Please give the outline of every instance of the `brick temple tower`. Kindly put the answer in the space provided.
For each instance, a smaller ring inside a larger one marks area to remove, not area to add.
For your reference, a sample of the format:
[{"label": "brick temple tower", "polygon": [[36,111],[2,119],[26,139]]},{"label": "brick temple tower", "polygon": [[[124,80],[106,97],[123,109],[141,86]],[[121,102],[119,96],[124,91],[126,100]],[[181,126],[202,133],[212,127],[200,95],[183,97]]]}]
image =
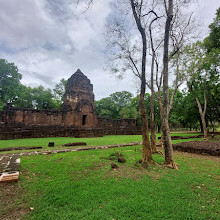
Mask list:
[{"label": "brick temple tower", "polygon": [[96,113],[95,112],[94,99],[93,86],[88,78],[78,69],[72,76],[68,79],[66,87],[66,91],[64,95],[64,103],[62,109],[69,112],[74,111],[76,116],[77,117],[73,120],[76,122],[76,126],[79,127],[95,127],[97,123]]}]

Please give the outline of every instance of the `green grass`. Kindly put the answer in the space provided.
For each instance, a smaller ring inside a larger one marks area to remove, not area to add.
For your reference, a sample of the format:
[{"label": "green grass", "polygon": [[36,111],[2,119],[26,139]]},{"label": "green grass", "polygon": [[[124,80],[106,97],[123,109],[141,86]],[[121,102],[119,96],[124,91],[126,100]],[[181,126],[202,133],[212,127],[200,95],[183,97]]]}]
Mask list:
[{"label": "green grass", "polygon": [[[220,219],[220,200],[219,202],[220,192],[219,188],[220,180],[220,169],[219,159],[209,156],[204,156],[178,152],[175,152],[175,160],[180,166],[180,170],[173,170],[165,168],[161,166],[150,166],[148,170],[135,166],[134,163],[142,157],[141,146],[137,146],[113,149],[82,151],[48,155],[28,156],[22,157],[21,162],[21,172],[20,179],[17,186],[20,190],[14,202],[10,202],[10,205],[3,206],[0,199],[0,207],[4,207],[0,212],[0,216],[7,212],[10,213],[14,209],[19,212],[19,210],[25,210],[24,219],[54,219],[111,219],[179,219]],[[90,145],[100,145],[122,143],[140,140],[141,136],[106,136],[101,138],[74,139],[77,141],[85,141]],[[112,161],[106,159],[111,154],[120,151],[126,159],[126,164],[120,164],[115,161],[119,166],[119,170],[113,170],[109,167]],[[60,144],[64,143],[73,142],[72,138],[54,138],[50,139],[33,139],[13,140],[25,144],[32,140],[36,143],[45,145],[52,139]],[[160,164],[165,160],[161,155],[154,155],[155,161]],[[192,139],[178,140],[172,142],[192,141]],[[34,207],[34,211],[28,211],[30,207]]]},{"label": "green grass", "polygon": [[[83,138],[65,137],[61,137],[41,138],[21,139],[7,140],[0,140],[0,148],[17,147],[24,146],[22,147],[35,146],[40,146],[44,148],[42,149],[37,149],[38,151],[43,150],[52,150],[57,149],[70,148],[71,147],[66,147],[60,146],[67,143],[78,142],[86,142],[88,147],[89,146],[98,146],[102,145],[119,144],[137,141],[141,141],[141,135],[120,135],[116,136],[108,136],[93,138]],[[55,146],[51,148],[52,147],[48,147],[48,142],[54,142]],[[25,152],[36,151],[32,149],[33,150],[23,150],[18,152]],[[19,151],[17,151],[11,151],[8,153],[15,153]],[[0,154],[4,154],[7,152],[0,152]]]},{"label": "green grass", "polygon": [[83,138],[65,137],[61,137],[41,138],[21,139],[7,140],[0,140],[0,148],[8,147],[23,146],[38,146],[47,147],[49,142],[55,142],[55,146],[57,146],[68,143],[73,142],[86,142],[88,146],[100,145],[113,144],[117,144],[136,141],[141,141],[141,135],[119,135],[117,136],[106,136],[94,138]]},{"label": "green grass", "polygon": [[[102,145],[119,144],[137,141],[141,141],[141,135],[119,135],[115,136],[108,136],[93,138],[82,138],[66,137],[62,137],[40,138],[21,139],[7,140],[0,140],[0,149],[2,148],[15,147],[22,147],[39,146],[44,148],[42,149],[37,149],[37,151],[46,150],[62,149],[65,147],[61,146],[61,145],[72,142],[86,142],[88,147],[89,146],[98,146]],[[170,135],[177,136],[175,135],[182,136],[191,136],[196,134],[190,133],[174,133]],[[9,151],[8,153],[24,152],[27,152],[36,151],[32,149],[32,150],[13,151]],[[55,142],[55,147],[51,148],[52,147],[48,147],[48,142]],[[178,140],[173,143],[182,142],[182,140]],[[0,152],[0,154],[5,154],[6,152]],[[161,135],[156,133],[157,137]],[[201,139],[194,139],[197,140],[203,140]]]},{"label": "green grass", "polygon": [[[135,167],[134,162],[141,158],[140,146],[135,147],[128,147],[119,149],[127,160],[126,164],[118,164],[120,168],[114,171],[110,169],[111,161],[101,158],[106,157],[117,150],[113,149],[105,150],[96,150],[75,152],[45,156],[33,156],[23,157],[21,165],[22,168],[21,177],[19,184],[25,189],[27,193],[22,202],[26,201],[30,207],[34,207],[35,210],[26,215],[26,219],[137,219],[220,219],[219,211],[220,204],[218,199],[220,195],[218,187],[219,185],[219,163],[211,159],[197,158],[181,153],[176,153],[176,160],[180,166],[180,170],[176,171],[158,166],[152,166],[147,170]],[[164,160],[161,156],[155,154],[154,158],[159,164]]]}]

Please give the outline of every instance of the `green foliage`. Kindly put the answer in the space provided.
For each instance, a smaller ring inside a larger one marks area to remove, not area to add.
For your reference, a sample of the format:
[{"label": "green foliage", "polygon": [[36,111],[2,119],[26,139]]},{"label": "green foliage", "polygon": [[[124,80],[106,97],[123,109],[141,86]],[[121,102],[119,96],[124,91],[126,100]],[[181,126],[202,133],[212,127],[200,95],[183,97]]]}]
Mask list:
[{"label": "green foliage", "polygon": [[204,44],[207,50],[207,55],[208,60],[207,65],[208,63],[208,69],[210,73],[210,78],[208,82],[207,93],[208,105],[207,112],[207,116],[210,123],[213,128],[215,127],[215,122],[219,122],[220,120],[220,68],[219,70],[220,62],[220,7],[219,7],[216,12],[216,16],[213,23],[209,25],[210,31],[210,33],[208,37],[204,39]]},{"label": "green foliage", "polygon": [[58,109],[59,107],[59,103],[58,103],[53,99],[53,95],[51,90],[50,89],[46,89],[41,86],[33,88],[29,87],[26,87],[22,85],[20,90],[16,98],[12,103],[15,106],[13,107],[22,108],[29,108],[42,110],[43,109]]},{"label": "green foliage", "polygon": [[103,117],[115,119],[122,118],[132,118],[132,111],[131,100],[133,96],[132,93],[131,93],[127,91],[122,91],[120,92],[116,92],[112,94],[108,97],[95,102],[96,107],[96,111],[98,114],[98,115]]},{"label": "green foliage", "polygon": [[204,43],[209,53],[213,48],[218,49],[220,49],[220,39],[219,41],[220,37],[220,6],[217,10],[215,19],[214,19],[213,23],[209,25],[210,31],[209,37],[205,38]]},{"label": "green foliage", "polygon": [[24,86],[25,85],[21,85],[19,93],[18,93],[16,98],[13,102],[14,107],[19,108],[31,108],[29,109],[33,108],[33,102],[32,104],[33,98],[33,96],[31,92],[32,90],[32,88]]},{"label": "green foliage", "polygon": [[0,109],[2,109],[6,103],[6,102],[10,102],[14,100],[19,92],[21,86],[20,81],[22,77],[22,75],[18,72],[18,68],[12,63],[10,63],[3,59],[0,59]]},{"label": "green foliage", "polygon": [[129,105],[130,103],[131,98],[133,97],[132,93],[131,93],[127,91],[122,91],[120,92],[116,92],[110,95],[110,99],[117,105],[119,109],[123,109],[122,108]]},{"label": "green foliage", "polygon": [[33,99],[32,104],[33,102],[33,107],[37,109],[51,109],[56,108],[56,105],[54,101],[53,102],[53,97],[52,93],[50,89],[45,89],[41,86],[35,88],[33,88],[31,92]]},{"label": "green foliage", "polygon": [[56,84],[54,89],[53,90],[54,99],[58,104],[60,107],[63,103],[63,97],[65,92],[65,88],[67,83],[67,80],[63,78],[62,78],[58,84]]},{"label": "green foliage", "polygon": [[117,107],[113,101],[112,101],[110,97],[106,98],[104,98],[98,101],[95,101],[96,109],[97,114],[102,117],[116,119],[119,117],[119,113],[118,112]]},{"label": "green foliage", "polygon": [[[198,108],[193,96],[191,93],[181,92],[178,89],[174,98],[173,108],[171,112],[169,121],[171,128],[190,128],[197,129],[199,125],[200,116],[197,108]],[[124,104],[118,103],[111,98],[115,96],[110,95],[110,97],[101,99],[101,100],[95,102],[96,106],[96,110],[99,115],[103,117],[111,118],[115,119],[120,118],[132,118],[137,119],[139,124],[140,124],[139,96],[139,95],[133,98],[132,97],[128,103],[128,100],[124,101]],[[161,129],[161,125],[159,105],[157,95],[155,92],[154,101],[154,109],[155,127],[159,130]],[[150,103],[151,95],[147,93],[145,95],[145,104],[148,117],[150,126]],[[214,111],[209,111],[213,118],[217,115],[213,116],[214,112],[219,111],[215,108]],[[173,91],[171,88],[169,92],[170,98]],[[213,91],[213,94],[216,94],[216,91]],[[218,98],[214,96],[216,100]]]},{"label": "green foliage", "polygon": [[204,93],[206,94],[207,100],[207,106],[206,119],[214,129],[215,123],[220,120],[220,68],[219,70],[220,63],[220,28],[219,24],[220,14],[220,7],[217,11],[216,17],[213,23],[209,26],[211,31],[209,37],[205,38],[203,42],[197,42],[193,44],[186,47],[184,52],[182,61],[183,71],[187,80],[187,84],[189,89],[189,93],[195,98],[196,97],[198,98],[202,106],[204,106]]},{"label": "green foliage", "polygon": [[42,85],[34,88],[24,86],[20,82],[22,75],[18,72],[18,68],[12,63],[8,63],[5,59],[0,59],[0,110],[2,110],[7,102],[11,102],[14,107],[19,108],[42,109],[60,109],[62,102],[62,97],[65,91],[66,80],[62,79],[56,86],[54,90],[54,95],[50,89],[45,89]]}]

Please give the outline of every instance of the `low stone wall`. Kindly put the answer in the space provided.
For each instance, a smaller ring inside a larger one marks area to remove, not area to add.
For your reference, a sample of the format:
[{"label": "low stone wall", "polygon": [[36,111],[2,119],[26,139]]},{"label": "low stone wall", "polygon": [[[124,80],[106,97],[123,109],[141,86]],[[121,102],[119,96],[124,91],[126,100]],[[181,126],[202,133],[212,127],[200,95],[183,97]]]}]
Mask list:
[{"label": "low stone wall", "polygon": [[220,156],[220,142],[202,141],[193,141],[189,142],[185,142],[174,144],[173,147],[174,150],[186,152],[200,154],[208,154],[214,156]]},{"label": "low stone wall", "polygon": [[106,128],[112,129],[116,128],[118,129],[129,128],[133,129],[131,128],[139,129],[139,127],[137,123],[137,120],[135,119],[113,119],[97,117],[98,123],[98,127],[108,129]]},{"label": "low stone wall", "polygon": [[103,129],[104,135],[137,135],[141,134],[141,128],[138,126],[137,121],[138,120],[132,119],[117,119],[117,120],[105,118],[99,118],[98,116],[97,121],[98,119],[98,127]]},{"label": "low stone wall", "polygon": [[103,129],[93,128],[83,128],[85,129],[73,127],[59,126],[34,126],[16,127],[12,127],[6,126],[8,127],[0,128],[0,139],[2,140],[15,139],[29,138],[58,137],[96,137],[103,136]]},{"label": "low stone wall", "polygon": [[106,130],[102,128],[78,128],[74,127],[58,126],[39,126],[11,127],[10,126],[6,127],[0,128],[0,140],[18,139],[27,138],[33,138],[54,137],[74,137],[78,138],[89,137],[101,137],[105,135],[137,135],[141,133],[141,131],[137,130],[131,130],[127,128],[125,129],[106,129]]}]

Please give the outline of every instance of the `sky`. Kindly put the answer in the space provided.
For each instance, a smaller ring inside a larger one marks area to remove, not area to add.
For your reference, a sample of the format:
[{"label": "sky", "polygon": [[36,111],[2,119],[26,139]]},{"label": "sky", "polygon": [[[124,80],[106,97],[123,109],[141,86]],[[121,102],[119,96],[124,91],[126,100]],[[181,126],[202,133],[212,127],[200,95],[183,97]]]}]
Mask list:
[{"label": "sky", "polygon": [[[111,15],[112,9],[110,6],[111,0],[95,0],[93,5],[86,13],[82,13],[83,4],[76,6],[76,0],[0,0],[0,59],[5,59],[9,62],[13,62],[18,68],[23,77],[21,81],[24,85],[33,87],[41,85],[47,88],[53,89],[55,85],[63,78],[68,79],[78,68],[90,79],[94,89],[95,99],[98,100],[108,96],[114,92],[126,90],[136,94],[137,90],[137,84],[135,78],[131,75],[126,75],[123,80],[118,79],[106,69],[105,42],[104,35],[106,19]],[[198,0],[194,7],[195,13],[199,18],[203,25],[204,29],[204,37],[208,32],[208,26],[213,20],[217,9],[220,5],[220,0]]]}]

